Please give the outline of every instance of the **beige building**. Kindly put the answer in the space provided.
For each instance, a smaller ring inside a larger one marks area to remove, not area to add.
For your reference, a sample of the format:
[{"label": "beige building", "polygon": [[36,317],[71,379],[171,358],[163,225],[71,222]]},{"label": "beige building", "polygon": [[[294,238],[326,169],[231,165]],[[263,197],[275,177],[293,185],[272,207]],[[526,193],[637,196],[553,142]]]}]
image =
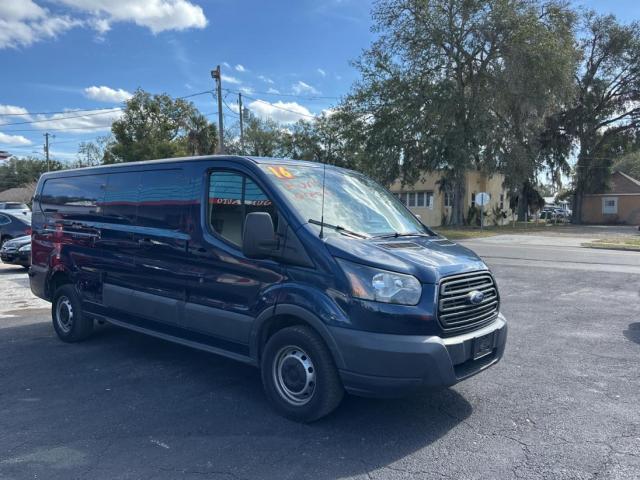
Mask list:
[{"label": "beige building", "polygon": [[[441,174],[434,172],[425,174],[422,180],[412,185],[402,186],[399,179],[391,185],[390,190],[415,214],[419,216],[424,224],[434,227],[442,225],[445,218],[449,218],[451,214],[451,202],[447,195],[442,193],[437,182],[442,178]],[[491,214],[495,206],[499,206],[504,211],[510,210],[506,192],[503,187],[504,177],[501,173],[489,176],[481,172],[470,170],[466,174],[464,213],[466,218],[469,207],[475,204],[475,194],[486,191],[490,196],[490,204],[485,206],[484,211],[488,215],[485,221],[486,226],[494,224],[493,218]],[[499,223],[505,223],[509,220],[503,220]]]},{"label": "beige building", "polygon": [[640,181],[620,171],[617,171],[612,174],[609,191],[603,194],[592,194],[584,195],[582,203],[582,221],[585,223],[600,224],[625,224],[636,225],[640,224]]}]

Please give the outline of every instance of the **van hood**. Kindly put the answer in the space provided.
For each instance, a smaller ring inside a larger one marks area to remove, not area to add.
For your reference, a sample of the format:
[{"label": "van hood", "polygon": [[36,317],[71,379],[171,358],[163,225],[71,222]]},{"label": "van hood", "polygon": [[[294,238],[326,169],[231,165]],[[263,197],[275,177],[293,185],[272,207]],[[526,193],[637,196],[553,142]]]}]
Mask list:
[{"label": "van hood", "polygon": [[357,239],[341,235],[332,235],[325,240],[329,252],[335,257],[342,258],[357,263],[379,268],[413,275],[423,283],[436,283],[443,277],[456,274],[488,269],[486,265],[474,252],[443,237],[437,236],[428,237],[424,236],[368,239]]}]

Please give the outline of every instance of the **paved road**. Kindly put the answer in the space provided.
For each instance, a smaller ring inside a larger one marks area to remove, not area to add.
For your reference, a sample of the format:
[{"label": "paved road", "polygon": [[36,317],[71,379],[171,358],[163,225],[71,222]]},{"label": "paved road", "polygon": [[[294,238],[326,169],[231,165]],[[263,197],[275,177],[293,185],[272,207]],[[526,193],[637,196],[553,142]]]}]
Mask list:
[{"label": "paved road", "polygon": [[[22,312],[0,308],[0,478],[93,479],[322,479],[345,478],[382,479],[435,478],[472,479],[637,479],[640,475],[640,272],[613,271],[636,258],[620,251],[601,257],[601,251],[574,252],[572,247],[545,247],[544,254],[525,246],[471,242],[493,267],[502,291],[503,311],[510,321],[510,338],[505,358],[498,366],[453,388],[421,393],[403,400],[385,401],[347,397],[335,415],[311,425],[294,424],[274,414],[265,403],[257,370],[221,358],[115,328],[105,328],[84,344],[69,345],[56,341],[42,303],[26,303]],[[0,267],[0,293],[25,281],[24,273]],[[586,268],[566,268],[575,264]]]},{"label": "paved road", "polygon": [[610,250],[582,248],[581,244],[587,242],[589,237],[582,236],[548,235],[530,235],[503,235],[464,241],[462,243],[472,249],[486,260],[491,266],[506,265],[528,267],[553,268],[577,270],[594,272],[598,271],[603,272],[640,273],[640,252],[629,252]]}]

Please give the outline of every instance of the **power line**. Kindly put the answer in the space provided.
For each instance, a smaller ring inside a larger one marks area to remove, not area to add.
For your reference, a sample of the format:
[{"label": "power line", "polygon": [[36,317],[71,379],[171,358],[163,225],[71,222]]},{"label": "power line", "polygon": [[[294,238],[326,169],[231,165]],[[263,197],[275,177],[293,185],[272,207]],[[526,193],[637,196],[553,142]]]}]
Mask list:
[{"label": "power line", "polygon": [[[62,114],[72,113],[87,112],[96,112],[105,110],[109,110],[104,107],[99,108],[83,109],[70,109],[59,111],[25,112],[27,113],[0,113],[0,117],[15,116],[45,115]],[[211,90],[206,90],[196,93],[175,97],[177,99],[184,99],[202,95],[207,94],[211,94],[215,93]],[[108,109],[116,109],[122,107],[111,107]],[[127,102],[120,102],[121,105],[123,105]]]},{"label": "power line", "polygon": [[[319,95],[309,96],[293,94],[289,94],[272,92],[256,91],[252,91],[252,93],[256,94],[272,96],[284,97],[288,97],[301,99],[313,101],[314,100],[323,100],[327,99],[332,100],[340,100],[342,97],[332,96],[323,96]],[[233,93],[238,93],[240,92],[229,89],[224,90]],[[247,94],[243,92],[246,97]]]},{"label": "power line", "polygon": [[64,120],[78,118],[82,118],[101,115],[110,114],[116,111],[122,110],[122,107],[116,107],[109,109],[105,109],[99,112],[86,114],[69,116],[52,118],[46,119],[29,121],[9,123],[3,124],[2,126],[22,125],[27,124],[33,124]]}]

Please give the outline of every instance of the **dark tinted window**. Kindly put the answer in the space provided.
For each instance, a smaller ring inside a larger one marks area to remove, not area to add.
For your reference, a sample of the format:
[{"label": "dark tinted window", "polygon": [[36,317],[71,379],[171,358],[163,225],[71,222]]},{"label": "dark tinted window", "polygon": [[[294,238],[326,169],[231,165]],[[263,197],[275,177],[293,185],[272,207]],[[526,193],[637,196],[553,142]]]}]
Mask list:
[{"label": "dark tinted window", "polygon": [[28,205],[21,203],[5,203],[4,205],[0,203],[0,209],[13,210],[23,210],[28,209]]},{"label": "dark tinted window", "polygon": [[244,219],[249,212],[270,212],[275,226],[277,219],[273,203],[259,187],[250,179],[240,174],[229,172],[214,172],[210,175],[209,196],[208,204],[209,210],[208,216],[212,230],[239,247],[242,243],[242,234],[244,223]]},{"label": "dark tinted window", "polygon": [[107,175],[107,183],[103,205],[103,212],[106,220],[110,222],[131,224],[135,223],[137,211],[141,176],[140,172],[128,172],[126,173],[117,173]]},{"label": "dark tinted window", "polygon": [[46,211],[48,209],[68,213],[80,213],[84,214],[93,213],[99,213],[101,209],[105,191],[106,181],[106,175],[86,175],[88,176],[68,177],[47,180],[44,185],[40,200],[42,209]]},{"label": "dark tinted window", "polygon": [[157,170],[141,172],[141,183],[139,195],[138,218],[137,223],[142,226],[174,230],[185,229],[190,191],[184,180],[181,170]]},{"label": "dark tinted window", "polygon": [[10,218],[4,215],[0,214],[0,225],[6,225],[10,223],[12,223],[11,222]]}]

